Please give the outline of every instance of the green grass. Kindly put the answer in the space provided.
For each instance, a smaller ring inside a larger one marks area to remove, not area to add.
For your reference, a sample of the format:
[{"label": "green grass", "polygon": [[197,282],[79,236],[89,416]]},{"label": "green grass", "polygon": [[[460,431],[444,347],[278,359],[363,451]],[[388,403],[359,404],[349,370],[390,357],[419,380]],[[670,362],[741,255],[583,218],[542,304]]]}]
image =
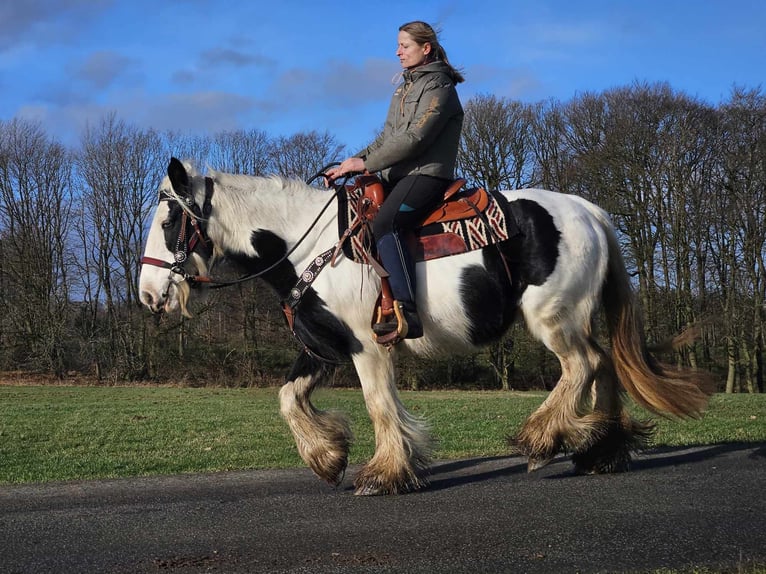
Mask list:
[{"label": "green grass", "polygon": [[[0,386],[0,483],[16,483],[262,468],[303,467],[286,425],[279,416],[277,389],[236,389],[140,387]],[[545,393],[447,391],[441,392],[402,392],[402,399],[412,412],[426,418],[438,440],[437,459],[508,454],[505,438],[514,432],[524,420],[544,399]],[[659,420],[654,445],[686,445],[766,441],[766,395],[715,395],[704,418],[685,422]],[[315,392],[314,401],[320,408],[334,408],[348,414],[355,436],[349,462],[361,463],[373,454],[374,440],[360,390],[328,389]]]}]

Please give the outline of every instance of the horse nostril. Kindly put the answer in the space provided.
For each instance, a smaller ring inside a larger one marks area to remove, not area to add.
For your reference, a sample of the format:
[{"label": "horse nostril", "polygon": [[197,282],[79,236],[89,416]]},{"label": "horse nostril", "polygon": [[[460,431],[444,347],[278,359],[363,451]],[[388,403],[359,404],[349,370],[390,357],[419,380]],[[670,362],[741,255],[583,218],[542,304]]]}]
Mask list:
[{"label": "horse nostril", "polygon": [[164,294],[160,296],[156,297],[149,291],[141,291],[140,296],[141,301],[155,314],[164,312],[164,302],[165,298]]},{"label": "horse nostril", "polygon": [[141,291],[140,294],[140,299],[143,303],[145,305],[150,308],[153,306],[154,300],[152,294],[146,291]]}]

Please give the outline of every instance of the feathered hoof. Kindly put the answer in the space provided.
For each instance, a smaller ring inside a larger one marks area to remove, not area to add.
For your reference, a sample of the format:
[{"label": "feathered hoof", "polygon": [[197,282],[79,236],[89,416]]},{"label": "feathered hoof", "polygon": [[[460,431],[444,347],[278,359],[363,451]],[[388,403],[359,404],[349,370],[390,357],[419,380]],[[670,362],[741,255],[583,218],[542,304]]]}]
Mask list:
[{"label": "feathered hoof", "polygon": [[549,464],[555,457],[559,449],[557,446],[545,448],[534,448],[528,438],[524,436],[518,435],[519,436],[507,438],[511,454],[519,455],[527,457],[527,471],[530,473],[539,470]]},{"label": "feathered hoof", "polygon": [[588,446],[574,452],[571,459],[575,466],[575,472],[579,474],[604,474],[625,472],[629,470],[632,462],[632,452],[645,448],[653,433],[654,425],[650,422],[632,420],[626,412],[620,416],[605,421],[595,433],[596,439]]},{"label": "feathered hoof", "polygon": [[343,452],[337,452],[333,453],[326,453],[321,457],[311,457],[306,461],[316,476],[328,483],[332,486],[337,487],[343,480],[347,466],[348,460],[347,453]]},{"label": "feathered hoof", "polygon": [[365,485],[357,488],[354,492],[354,496],[378,496],[390,494],[390,493],[380,487],[378,487],[371,485]]},{"label": "feathered hoof", "polygon": [[553,460],[554,456],[532,456],[528,457],[527,472],[531,473],[538,470],[546,466]]},{"label": "feathered hoof", "polygon": [[622,458],[617,458],[606,460],[592,460],[588,457],[582,457],[576,454],[572,457],[576,474],[587,475],[608,474],[626,472],[630,469],[631,458],[628,453]]},{"label": "feathered hoof", "polygon": [[407,473],[394,477],[368,476],[362,470],[354,483],[356,488],[354,494],[358,496],[373,496],[405,494],[419,490],[428,486],[428,481],[413,474]]},{"label": "feathered hoof", "polygon": [[611,444],[605,441],[600,441],[588,450],[580,452],[573,453],[572,458],[576,474],[587,475],[619,473],[629,471],[632,459],[631,451],[628,445],[623,443]]},{"label": "feathered hoof", "polygon": [[396,495],[404,494],[417,491],[427,486],[427,483],[420,482],[417,484],[397,485],[387,486],[370,484],[359,486],[355,489],[354,494],[356,496],[373,496]]}]

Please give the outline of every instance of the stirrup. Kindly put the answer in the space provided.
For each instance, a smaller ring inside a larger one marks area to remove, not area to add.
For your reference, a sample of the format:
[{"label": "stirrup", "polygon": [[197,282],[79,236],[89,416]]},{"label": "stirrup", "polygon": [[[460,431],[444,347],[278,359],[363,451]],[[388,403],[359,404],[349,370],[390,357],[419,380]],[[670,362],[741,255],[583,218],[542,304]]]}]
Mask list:
[{"label": "stirrup", "polygon": [[403,307],[401,303],[395,300],[393,303],[394,316],[383,317],[379,309],[376,321],[372,327],[376,337],[376,342],[383,345],[394,345],[406,337],[409,327],[403,311]]}]

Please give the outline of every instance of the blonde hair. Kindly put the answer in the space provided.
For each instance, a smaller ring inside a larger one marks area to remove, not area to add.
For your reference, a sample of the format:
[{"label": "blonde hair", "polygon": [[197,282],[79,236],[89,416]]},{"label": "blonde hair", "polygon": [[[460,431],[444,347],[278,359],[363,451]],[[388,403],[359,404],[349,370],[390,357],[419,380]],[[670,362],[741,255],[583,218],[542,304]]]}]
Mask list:
[{"label": "blonde hair", "polygon": [[408,33],[416,43],[422,46],[427,43],[431,45],[431,53],[428,61],[441,60],[449,67],[453,80],[457,84],[463,82],[465,79],[461,72],[451,65],[447,57],[446,51],[439,41],[437,33],[428,23],[421,21],[412,21],[399,26],[399,30]]}]

